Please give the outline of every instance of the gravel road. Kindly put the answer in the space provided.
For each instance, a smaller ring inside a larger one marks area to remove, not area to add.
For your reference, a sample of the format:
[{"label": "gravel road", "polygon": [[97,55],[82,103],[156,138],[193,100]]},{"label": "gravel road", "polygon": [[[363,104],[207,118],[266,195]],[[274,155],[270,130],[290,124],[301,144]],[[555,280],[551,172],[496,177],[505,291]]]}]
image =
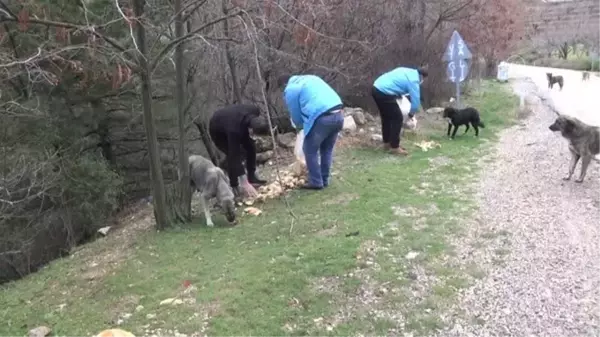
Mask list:
[{"label": "gravel road", "polygon": [[[581,184],[561,179],[568,169],[569,156],[566,141],[548,129],[556,116],[546,106],[540,104],[533,108],[533,114],[518,126],[504,131],[491,161],[485,164],[479,187],[480,214],[476,218],[459,250],[459,257],[465,262],[479,266],[486,275],[461,294],[457,308],[461,318],[442,336],[600,336],[600,232],[599,163],[592,162],[585,182]],[[556,108],[560,110],[571,107],[577,117],[591,117],[590,104],[580,97],[589,90],[577,89],[578,83],[572,89],[549,93],[545,87],[539,91],[557,101]],[[534,80],[520,79],[514,81],[513,86],[517,93],[536,92],[536,85],[544,85],[544,70],[520,68],[512,71],[512,76],[529,75]],[[567,84],[575,79],[577,75],[569,75]]]}]

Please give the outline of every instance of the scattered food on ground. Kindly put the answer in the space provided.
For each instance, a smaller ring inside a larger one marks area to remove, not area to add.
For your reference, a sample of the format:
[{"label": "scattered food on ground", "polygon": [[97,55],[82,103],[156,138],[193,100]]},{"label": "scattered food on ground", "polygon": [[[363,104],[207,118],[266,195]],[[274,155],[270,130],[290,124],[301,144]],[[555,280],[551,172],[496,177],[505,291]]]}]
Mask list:
[{"label": "scattered food on ground", "polygon": [[431,149],[440,148],[441,148],[441,144],[438,143],[434,141],[428,141],[424,140],[418,143],[415,143],[416,146],[422,149],[422,151],[426,152]]}]

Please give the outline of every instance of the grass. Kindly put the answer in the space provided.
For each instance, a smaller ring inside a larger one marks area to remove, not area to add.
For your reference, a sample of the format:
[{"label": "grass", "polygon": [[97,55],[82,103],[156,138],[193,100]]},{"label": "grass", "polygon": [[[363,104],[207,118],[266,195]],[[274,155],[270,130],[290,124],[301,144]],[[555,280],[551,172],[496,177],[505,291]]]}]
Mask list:
[{"label": "grass", "polygon": [[[451,141],[445,139],[445,128],[427,131],[418,136],[407,136],[406,144],[423,137],[442,143],[441,149],[423,152],[410,144],[410,158],[395,158],[374,149],[354,148],[337,153],[335,168],[338,172],[331,187],[319,193],[302,191],[292,192],[289,199],[297,218],[290,236],[291,220],[285,207],[277,200],[260,206],[264,213],[257,217],[247,216],[234,228],[208,228],[200,223],[159,233],[147,232],[138,237],[125,260],[104,266],[95,266],[79,255],[54,262],[41,271],[0,289],[0,335],[22,335],[35,326],[44,325],[51,327],[55,335],[90,335],[117,325],[138,335],[183,333],[189,335],[200,333],[215,335],[309,335],[385,334],[410,330],[423,336],[443,326],[440,315],[452,302],[458,290],[469,285],[471,274],[483,278],[476,266],[449,265],[444,261],[453,254],[450,238],[460,233],[475,206],[468,185],[477,169],[475,161],[480,151],[496,140],[498,131],[512,124],[518,102],[502,84],[485,82],[482,94],[468,98],[470,104],[481,108],[486,127],[477,139],[470,134]],[[105,275],[92,281],[82,276],[89,268],[107,268]],[[86,249],[91,257],[110,241],[111,237],[91,243]],[[185,300],[181,305],[159,305],[162,300],[176,297]],[[432,164],[435,157],[450,160],[450,165],[438,166]],[[183,281],[194,285],[184,293]],[[345,236],[358,230],[359,235]]]}]

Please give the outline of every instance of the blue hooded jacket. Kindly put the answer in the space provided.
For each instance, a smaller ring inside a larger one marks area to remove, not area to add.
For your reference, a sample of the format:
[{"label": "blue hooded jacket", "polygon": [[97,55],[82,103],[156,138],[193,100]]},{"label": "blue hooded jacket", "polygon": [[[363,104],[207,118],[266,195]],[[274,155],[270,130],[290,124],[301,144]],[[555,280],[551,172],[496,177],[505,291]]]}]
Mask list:
[{"label": "blue hooded jacket", "polygon": [[284,91],[284,98],[292,120],[297,127],[303,126],[305,136],[308,135],[313,126],[316,119],[324,113],[338,106],[342,107],[342,101],[338,94],[320,77],[313,75],[297,75],[290,77]]},{"label": "blue hooded jacket", "polygon": [[411,106],[410,113],[416,113],[420,105],[420,76],[418,70],[416,69],[402,67],[398,67],[393,70],[383,74],[376,79],[373,86],[383,93],[387,95],[399,97],[406,94],[410,95]]}]

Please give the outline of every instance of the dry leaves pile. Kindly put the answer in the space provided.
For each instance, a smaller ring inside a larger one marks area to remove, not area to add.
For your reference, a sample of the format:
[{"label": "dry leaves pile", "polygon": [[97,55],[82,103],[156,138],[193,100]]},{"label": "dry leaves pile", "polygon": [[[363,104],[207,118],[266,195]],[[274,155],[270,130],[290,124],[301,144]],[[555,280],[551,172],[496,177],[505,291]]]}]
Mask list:
[{"label": "dry leaves pile", "polygon": [[287,191],[295,188],[305,183],[305,178],[307,171],[305,163],[298,161],[289,166],[288,170],[280,170],[281,181],[278,179],[271,183],[260,187],[258,190],[258,195],[255,200],[262,201],[278,197]]},{"label": "dry leaves pile", "polygon": [[291,164],[287,170],[281,170],[280,173],[281,180],[277,179],[271,183],[257,188],[258,196],[252,200],[246,200],[242,203],[238,203],[238,206],[249,206],[244,208],[244,213],[256,216],[258,216],[263,212],[259,208],[253,207],[255,201],[263,201],[276,198],[280,196],[287,191],[294,189],[306,182],[305,177],[307,173],[307,169],[305,163],[297,160],[295,163]]}]

